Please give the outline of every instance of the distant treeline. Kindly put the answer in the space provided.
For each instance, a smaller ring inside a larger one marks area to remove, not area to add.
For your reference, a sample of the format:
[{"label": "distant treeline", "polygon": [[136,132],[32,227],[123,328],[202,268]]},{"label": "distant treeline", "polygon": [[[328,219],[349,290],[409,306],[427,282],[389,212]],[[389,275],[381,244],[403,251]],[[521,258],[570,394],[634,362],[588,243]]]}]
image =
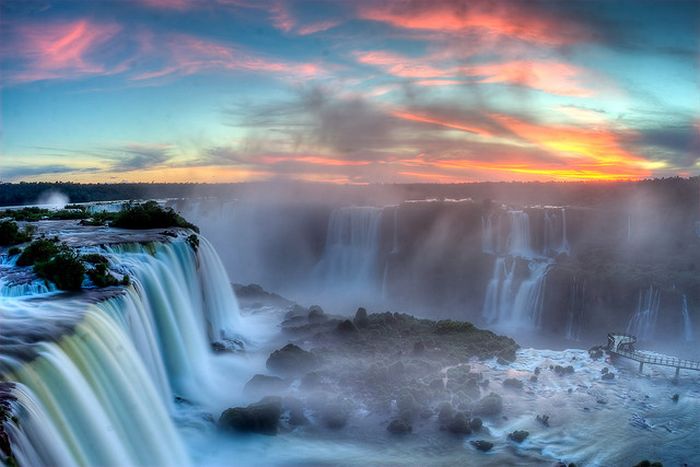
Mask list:
[{"label": "distant treeline", "polygon": [[494,182],[451,184],[396,184],[340,185],[293,182],[257,182],[230,184],[117,183],[113,184],[48,183],[42,182],[0,183],[0,206],[21,205],[35,203],[41,198],[55,192],[66,195],[72,203],[99,201],[159,198],[210,197],[292,201],[307,201],[329,203],[337,202],[370,205],[383,205],[415,199],[458,199],[471,198],[478,201],[488,200],[515,205],[547,204],[598,207],[614,205],[621,206],[627,203],[644,203],[653,200],[650,204],[685,209],[698,209],[700,198],[700,177],[685,178],[673,177],[629,182]]}]

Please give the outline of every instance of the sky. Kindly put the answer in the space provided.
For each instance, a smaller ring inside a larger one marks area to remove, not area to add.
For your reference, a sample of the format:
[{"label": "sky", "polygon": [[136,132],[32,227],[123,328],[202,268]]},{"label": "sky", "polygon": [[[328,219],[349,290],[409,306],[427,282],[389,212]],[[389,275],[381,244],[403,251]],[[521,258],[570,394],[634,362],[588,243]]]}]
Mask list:
[{"label": "sky", "polygon": [[149,182],[233,182],[281,179],[352,184],[426,182],[617,180],[700,174],[700,1],[652,0],[375,1],[125,0],[62,1],[0,0],[0,181]]}]

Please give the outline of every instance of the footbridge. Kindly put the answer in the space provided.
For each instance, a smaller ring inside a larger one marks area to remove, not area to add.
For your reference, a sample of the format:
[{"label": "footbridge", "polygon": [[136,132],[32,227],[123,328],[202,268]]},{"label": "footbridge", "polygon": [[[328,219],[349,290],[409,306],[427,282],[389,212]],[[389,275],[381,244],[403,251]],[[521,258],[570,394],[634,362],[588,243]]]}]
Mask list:
[{"label": "footbridge", "polygon": [[609,353],[633,360],[639,362],[639,371],[642,372],[644,364],[651,364],[676,368],[676,379],[681,369],[694,370],[700,371],[700,362],[680,359],[674,357],[652,354],[642,351],[636,350],[634,346],[637,340],[635,336],[617,333],[608,333],[608,340],[607,349]]}]

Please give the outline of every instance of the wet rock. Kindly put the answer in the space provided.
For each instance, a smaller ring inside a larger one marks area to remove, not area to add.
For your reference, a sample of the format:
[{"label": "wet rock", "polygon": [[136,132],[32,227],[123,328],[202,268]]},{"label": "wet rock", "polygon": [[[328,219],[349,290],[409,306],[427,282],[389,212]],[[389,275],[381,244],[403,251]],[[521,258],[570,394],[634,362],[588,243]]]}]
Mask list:
[{"label": "wet rock", "polygon": [[282,411],[282,405],[280,397],[267,397],[256,403],[245,407],[237,407],[228,409],[223,412],[218,422],[219,427],[225,430],[273,435],[277,434],[279,421]]},{"label": "wet rock", "polygon": [[524,430],[517,430],[513,432],[512,432],[508,435],[508,439],[518,443],[522,443],[529,435],[529,432]]},{"label": "wet rock", "polygon": [[353,322],[357,328],[364,328],[368,327],[369,323],[368,315],[366,309],[362,307],[357,309]]},{"label": "wet rock", "polygon": [[678,402],[679,400],[679,394],[675,393],[677,394],[674,394],[671,398],[673,402]]},{"label": "wet rock", "polygon": [[599,346],[594,346],[588,350],[589,355],[591,359],[597,360],[603,357],[605,353],[605,347]]},{"label": "wet rock", "polygon": [[305,416],[303,404],[301,400],[294,398],[287,398],[284,402],[285,409],[289,411],[288,418],[288,422],[290,426],[302,426],[307,425],[310,423],[307,417]]},{"label": "wet rock", "polygon": [[504,387],[508,388],[517,389],[521,389],[523,388],[523,384],[520,380],[513,378],[507,378],[502,383]]},{"label": "wet rock", "polygon": [[327,319],[324,311],[319,305],[314,305],[309,308],[308,317],[309,322],[314,323],[318,323],[323,321]]},{"label": "wet rock", "polygon": [[308,313],[306,309],[297,304],[292,305],[284,316],[284,320],[289,320],[295,318],[301,318],[306,317]]},{"label": "wet rock", "polygon": [[605,367],[601,369],[601,374],[604,374],[602,375],[609,373],[609,371],[608,367]]},{"label": "wet rock", "polygon": [[276,373],[284,375],[293,375],[306,372],[314,368],[317,363],[315,356],[310,352],[304,350],[293,344],[287,344],[286,346],[271,353],[267,360],[266,365],[268,369]]},{"label": "wet rock", "polygon": [[543,426],[548,427],[550,426],[549,423],[550,416],[548,415],[537,415],[536,418],[537,421],[543,425]]},{"label": "wet rock", "polygon": [[358,328],[354,325],[352,321],[348,320],[344,320],[339,323],[338,324],[335,330],[337,334],[344,336],[350,336],[358,334]]},{"label": "wet rock", "polygon": [[397,434],[406,434],[412,432],[412,427],[409,422],[408,422],[402,418],[398,418],[391,421],[387,427],[387,429],[390,433]]},{"label": "wet rock", "polygon": [[534,373],[535,375],[539,375],[541,373],[541,369],[540,367],[536,367],[534,370]]},{"label": "wet rock", "polygon": [[660,462],[652,462],[648,460],[642,460],[642,461],[635,465],[634,467],[663,467],[663,464]]},{"label": "wet rock", "polygon": [[452,419],[454,415],[454,409],[449,402],[444,402],[439,405],[438,410],[438,420],[441,426],[446,426]]},{"label": "wet rock", "polygon": [[566,367],[564,367],[560,365],[557,365],[553,367],[553,371],[559,376],[570,375],[568,374],[573,374],[575,370],[574,370],[573,366],[570,365]]},{"label": "wet rock", "polygon": [[608,373],[604,373],[601,377],[602,380],[612,380],[615,378],[615,374],[611,372],[606,372]]},{"label": "wet rock", "polygon": [[469,424],[470,428],[473,432],[477,432],[481,430],[483,426],[483,421],[479,418],[477,417],[470,419]]},{"label": "wet rock", "polygon": [[280,377],[260,374],[256,374],[248,381],[244,387],[244,393],[265,395],[276,394],[284,391],[289,385],[289,383]]},{"label": "wet rock", "polygon": [[474,446],[477,449],[481,451],[486,452],[490,451],[493,447],[493,443],[483,440],[473,440],[475,441],[470,441],[470,444]]},{"label": "wet rock", "polygon": [[397,408],[402,419],[411,420],[419,413],[420,407],[415,398],[408,390],[403,390],[397,400]]},{"label": "wet rock", "polygon": [[333,430],[337,430],[345,427],[349,419],[351,411],[351,406],[346,400],[338,400],[333,402],[327,402],[321,405],[317,411],[318,418],[325,427]]},{"label": "wet rock", "polygon": [[503,409],[502,397],[495,393],[491,393],[484,397],[477,402],[474,406],[472,411],[474,415],[487,416],[493,416],[497,415],[501,413]]},{"label": "wet rock", "polygon": [[534,375],[532,375],[529,379],[530,382],[535,383],[538,381],[538,376]]},{"label": "wet rock", "polygon": [[465,435],[471,434],[471,429],[469,425],[469,422],[465,414],[460,412],[454,415],[450,421],[445,425],[446,430],[452,434]]}]

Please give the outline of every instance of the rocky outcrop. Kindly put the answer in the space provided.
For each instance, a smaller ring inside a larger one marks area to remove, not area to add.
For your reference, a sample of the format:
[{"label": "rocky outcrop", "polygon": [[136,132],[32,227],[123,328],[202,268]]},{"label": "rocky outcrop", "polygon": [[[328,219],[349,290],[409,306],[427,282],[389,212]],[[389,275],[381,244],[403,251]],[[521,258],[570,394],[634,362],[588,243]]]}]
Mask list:
[{"label": "rocky outcrop", "polygon": [[237,407],[228,409],[223,412],[219,418],[218,425],[221,429],[270,435],[275,435],[278,431],[279,420],[282,412],[282,400],[278,397],[266,397],[257,403],[244,407]]},{"label": "rocky outcrop", "polygon": [[312,370],[317,364],[317,359],[312,353],[304,350],[294,344],[291,343],[271,353],[267,360],[266,365],[269,370],[275,373],[283,375],[298,375]]}]

